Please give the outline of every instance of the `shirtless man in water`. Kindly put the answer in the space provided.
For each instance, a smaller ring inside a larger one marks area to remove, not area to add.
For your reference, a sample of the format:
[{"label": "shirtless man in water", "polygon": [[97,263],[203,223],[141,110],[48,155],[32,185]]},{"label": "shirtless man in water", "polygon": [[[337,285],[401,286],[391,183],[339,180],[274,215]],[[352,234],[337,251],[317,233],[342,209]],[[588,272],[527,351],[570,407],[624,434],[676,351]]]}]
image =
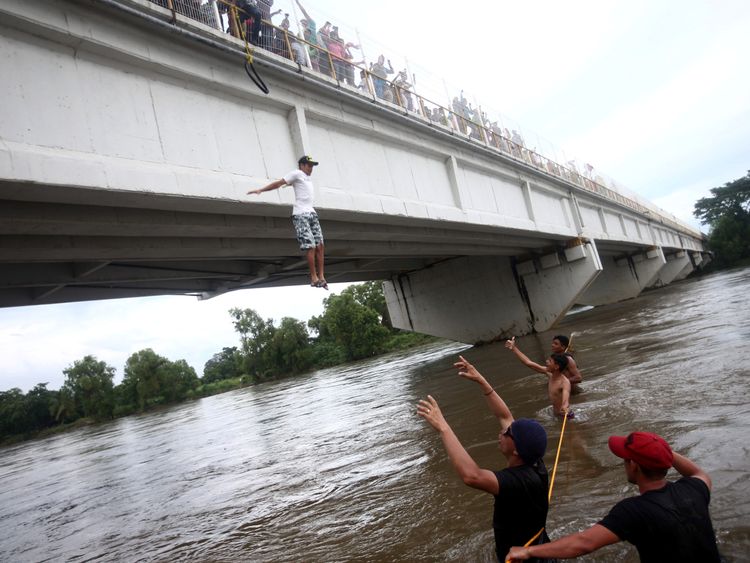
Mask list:
[{"label": "shirtless man in water", "polygon": [[[547,358],[545,366],[533,362],[515,346],[515,336],[505,342],[505,347],[514,352],[521,362],[538,372],[548,376],[548,393],[555,415],[564,417],[567,412],[569,417],[573,418],[573,413],[569,411],[569,401],[572,385],[568,375],[571,358],[563,353],[553,353]],[[557,336],[554,341],[560,342]]]},{"label": "shirtless man in water", "polygon": [[[582,382],[582,376],[573,357],[567,351],[569,343],[569,338],[561,334],[553,337],[551,348],[551,353],[565,355],[568,361],[567,366],[563,371],[563,375],[568,379],[572,386],[571,390],[576,392],[578,383]],[[506,348],[510,349],[525,366],[545,375],[547,371],[546,367],[532,361],[515,345],[515,336],[505,343]]]},{"label": "shirtless man in water", "polygon": [[549,398],[556,416],[564,417],[565,416],[572,418],[573,414],[569,409],[569,400],[571,389],[571,383],[563,373],[568,363],[568,357],[561,354],[552,354],[546,361],[546,374],[548,378],[548,390]]}]

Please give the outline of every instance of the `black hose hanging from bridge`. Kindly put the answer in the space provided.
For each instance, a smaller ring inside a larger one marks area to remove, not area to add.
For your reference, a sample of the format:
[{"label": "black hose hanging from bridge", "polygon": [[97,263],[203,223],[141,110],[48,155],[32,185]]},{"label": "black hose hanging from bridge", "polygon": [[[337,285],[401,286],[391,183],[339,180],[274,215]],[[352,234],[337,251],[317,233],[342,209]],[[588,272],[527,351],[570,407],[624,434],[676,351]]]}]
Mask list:
[{"label": "black hose hanging from bridge", "polygon": [[258,73],[251,61],[246,60],[244,66],[246,72],[255,85],[265,94],[269,94],[269,89]]}]

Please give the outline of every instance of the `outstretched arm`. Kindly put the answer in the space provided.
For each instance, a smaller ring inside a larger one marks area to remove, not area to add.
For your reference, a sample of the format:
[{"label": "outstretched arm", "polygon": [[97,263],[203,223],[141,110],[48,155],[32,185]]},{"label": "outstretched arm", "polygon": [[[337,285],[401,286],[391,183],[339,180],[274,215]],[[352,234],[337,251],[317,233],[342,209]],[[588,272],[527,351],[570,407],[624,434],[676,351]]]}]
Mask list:
[{"label": "outstretched arm", "polygon": [[274,190],[286,185],[286,181],[284,179],[280,179],[273,182],[261,188],[253,190],[248,191],[247,194],[259,194],[263,192],[268,191]]},{"label": "outstretched arm", "polygon": [[491,411],[498,419],[503,429],[510,425],[514,419],[510,410],[504,401],[494,389],[478,371],[473,365],[466,360],[463,356],[459,356],[459,361],[453,364],[459,369],[458,374],[463,377],[479,384],[483,394]]},{"label": "outstretched arm", "polygon": [[700,479],[705,482],[710,491],[712,488],[712,482],[710,476],[697,465],[684,456],[677,453],[673,452],[674,457],[673,462],[673,466],[683,477],[694,477]]},{"label": "outstretched arm", "polygon": [[480,468],[466,451],[445,419],[436,401],[432,396],[428,395],[427,400],[421,399],[417,407],[417,414],[422,417],[439,433],[446,451],[456,471],[466,485],[496,495],[499,491],[499,485],[497,477],[492,471]]},{"label": "outstretched arm", "polygon": [[549,558],[572,558],[589,553],[607,545],[621,541],[618,536],[600,524],[596,524],[590,528],[579,533],[569,535],[550,543],[525,547],[512,547],[503,561],[510,561],[526,560],[532,558],[544,559]]},{"label": "outstretched arm", "polygon": [[515,344],[515,336],[505,342],[505,347],[511,350],[523,364],[532,369],[538,372],[546,375],[547,373],[546,367],[536,363],[532,361],[524,354],[519,350]]}]

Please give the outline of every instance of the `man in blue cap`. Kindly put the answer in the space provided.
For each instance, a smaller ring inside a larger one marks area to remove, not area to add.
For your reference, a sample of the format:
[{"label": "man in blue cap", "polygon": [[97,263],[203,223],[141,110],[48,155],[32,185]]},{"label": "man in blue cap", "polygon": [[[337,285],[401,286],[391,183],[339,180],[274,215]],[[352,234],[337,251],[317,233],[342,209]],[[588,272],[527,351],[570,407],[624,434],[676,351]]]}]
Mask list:
[{"label": "man in blue cap", "polygon": [[549,538],[544,530],[548,509],[548,474],[542,458],[546,452],[547,440],[546,430],[536,421],[531,419],[514,419],[510,410],[503,400],[481,374],[460,355],[460,359],[455,365],[459,370],[459,375],[477,383],[480,387],[489,408],[499,421],[500,429],[498,440],[499,449],[507,460],[507,468],[499,471],[493,471],[479,467],[462,445],[445,419],[435,399],[431,396],[419,401],[417,411],[440,435],[447,453],[455,469],[466,485],[492,494],[495,498],[493,521],[496,554],[500,562],[512,545],[523,545],[536,536],[531,546],[547,542]]}]

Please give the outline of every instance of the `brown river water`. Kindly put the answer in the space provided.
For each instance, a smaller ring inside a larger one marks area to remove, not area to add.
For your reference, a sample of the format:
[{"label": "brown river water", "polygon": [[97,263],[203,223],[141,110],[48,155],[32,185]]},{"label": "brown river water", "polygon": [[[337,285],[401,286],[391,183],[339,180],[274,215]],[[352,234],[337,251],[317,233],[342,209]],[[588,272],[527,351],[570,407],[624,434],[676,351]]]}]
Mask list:
[{"label": "brown river water", "polygon": [[[435,396],[460,439],[481,466],[499,470],[506,463],[497,449],[497,426],[475,384],[460,378],[451,364],[460,352],[473,362],[499,391],[517,417],[537,417],[550,433],[547,464],[551,469],[561,426],[548,407],[545,378],[523,367],[501,343],[475,348],[443,342],[414,350],[219,395],[150,414],[131,417],[0,450],[0,561],[476,561],[493,561],[492,496],[465,487],[453,471],[436,434],[415,413],[415,402],[429,393]],[[625,481],[622,463],[607,450],[607,436],[639,429],[656,432],[711,474],[714,484],[711,509],[720,549],[729,561],[750,561],[750,360],[745,357],[750,336],[750,268],[675,283],[629,301],[568,315],[554,331],[517,339],[519,347],[533,359],[542,361],[554,333],[573,333],[576,358],[584,376],[583,391],[571,399],[578,417],[566,427],[548,523],[552,538],[595,524],[617,501],[638,491]],[[624,542],[579,559],[586,562],[638,562],[636,550]]]}]

